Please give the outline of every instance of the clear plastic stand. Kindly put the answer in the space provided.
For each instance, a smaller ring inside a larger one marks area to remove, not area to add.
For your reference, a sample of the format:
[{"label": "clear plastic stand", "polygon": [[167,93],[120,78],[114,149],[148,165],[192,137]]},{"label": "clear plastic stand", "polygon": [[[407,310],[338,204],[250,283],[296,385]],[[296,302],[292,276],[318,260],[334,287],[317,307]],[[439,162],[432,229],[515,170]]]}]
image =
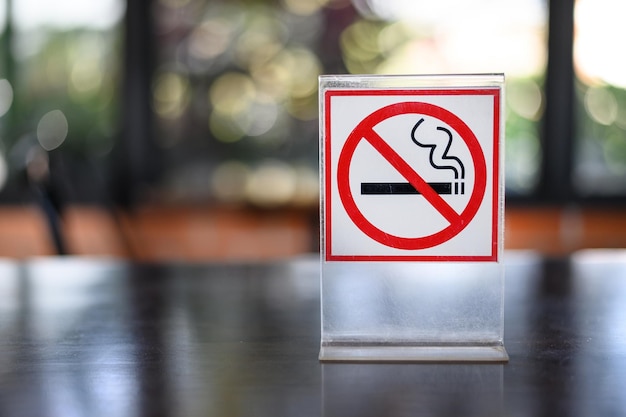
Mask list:
[{"label": "clear plastic stand", "polygon": [[[503,74],[450,76],[320,76],[321,268],[321,347],[319,357],[323,362],[507,362],[508,358],[503,342],[503,300],[504,270],[502,265],[504,200],[502,172],[503,104]],[[450,137],[441,161],[437,162],[436,147],[417,141],[418,127],[420,138]],[[445,168],[454,160],[462,165],[459,169]],[[431,148],[430,164],[419,165],[418,157],[428,161]],[[444,180],[454,174],[448,185]]]}]

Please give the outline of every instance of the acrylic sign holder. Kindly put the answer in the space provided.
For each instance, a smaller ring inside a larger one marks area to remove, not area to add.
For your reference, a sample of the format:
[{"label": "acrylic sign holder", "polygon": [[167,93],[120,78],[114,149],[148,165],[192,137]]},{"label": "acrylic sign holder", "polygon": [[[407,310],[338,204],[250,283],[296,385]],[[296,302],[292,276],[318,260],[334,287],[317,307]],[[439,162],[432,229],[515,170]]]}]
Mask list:
[{"label": "acrylic sign holder", "polygon": [[508,358],[503,342],[503,268],[502,264],[504,197],[502,160],[504,81],[503,74],[402,76],[320,76],[321,273],[321,361],[420,362],[506,362]]}]

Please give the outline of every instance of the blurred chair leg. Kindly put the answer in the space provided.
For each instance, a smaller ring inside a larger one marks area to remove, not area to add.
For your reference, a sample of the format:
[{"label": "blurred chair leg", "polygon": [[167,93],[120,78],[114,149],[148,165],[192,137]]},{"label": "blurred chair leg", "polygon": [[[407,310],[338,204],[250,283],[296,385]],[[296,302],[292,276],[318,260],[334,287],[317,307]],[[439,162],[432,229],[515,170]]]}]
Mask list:
[{"label": "blurred chair leg", "polygon": [[61,208],[63,205],[59,192],[55,189],[54,184],[51,178],[50,167],[50,162],[48,153],[38,145],[34,145],[29,150],[26,157],[26,173],[36,199],[39,206],[43,212],[48,226],[49,233],[57,255],[67,255],[67,250],[63,236],[61,224]]},{"label": "blurred chair leg", "polygon": [[38,203],[42,210],[48,226],[48,230],[54,246],[57,255],[66,255],[68,254],[62,229],[61,215],[50,199],[45,196],[45,191],[37,190]]}]

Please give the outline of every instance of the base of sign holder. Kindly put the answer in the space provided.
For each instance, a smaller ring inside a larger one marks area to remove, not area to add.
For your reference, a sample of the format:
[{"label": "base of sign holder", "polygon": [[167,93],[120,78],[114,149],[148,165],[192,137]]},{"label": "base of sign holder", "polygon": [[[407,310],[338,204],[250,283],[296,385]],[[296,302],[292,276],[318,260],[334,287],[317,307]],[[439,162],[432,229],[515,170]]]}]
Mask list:
[{"label": "base of sign holder", "polygon": [[503,101],[504,77],[501,73],[480,75],[394,76],[320,76],[321,278],[321,343],[319,358],[321,362],[437,362],[504,363],[509,358],[503,342],[504,324],[503,309],[504,269],[501,260],[503,244],[504,190],[502,175]]},{"label": "base of sign holder", "polygon": [[324,362],[452,362],[501,363],[509,361],[503,342],[503,266],[498,263],[367,263],[322,263],[321,289],[322,303],[322,337],[319,359]]},{"label": "base of sign holder", "polygon": [[508,361],[508,356],[503,346],[470,346],[466,347],[460,346],[381,346],[338,346],[328,345],[321,347],[319,360],[326,363],[335,362],[343,363],[350,362],[381,362],[418,363],[433,362],[440,363],[445,362],[492,363],[503,363]]}]

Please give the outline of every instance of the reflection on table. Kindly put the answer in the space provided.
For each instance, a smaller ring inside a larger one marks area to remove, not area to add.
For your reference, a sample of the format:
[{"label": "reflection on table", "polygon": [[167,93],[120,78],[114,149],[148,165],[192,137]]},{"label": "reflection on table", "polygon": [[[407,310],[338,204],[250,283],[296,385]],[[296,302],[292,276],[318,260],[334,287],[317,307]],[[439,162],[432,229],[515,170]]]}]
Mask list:
[{"label": "reflection on table", "polygon": [[294,259],[284,262],[249,264],[130,264],[113,260],[80,258],[42,258],[22,262],[0,261],[0,415],[49,416],[201,416],[381,416],[436,415],[440,416],[533,415],[590,416],[626,414],[626,325],[626,251],[581,252],[569,258],[545,259],[531,253],[506,253],[505,344],[511,360],[507,365],[442,364],[320,364],[317,359],[319,348],[319,265],[316,257]]}]

